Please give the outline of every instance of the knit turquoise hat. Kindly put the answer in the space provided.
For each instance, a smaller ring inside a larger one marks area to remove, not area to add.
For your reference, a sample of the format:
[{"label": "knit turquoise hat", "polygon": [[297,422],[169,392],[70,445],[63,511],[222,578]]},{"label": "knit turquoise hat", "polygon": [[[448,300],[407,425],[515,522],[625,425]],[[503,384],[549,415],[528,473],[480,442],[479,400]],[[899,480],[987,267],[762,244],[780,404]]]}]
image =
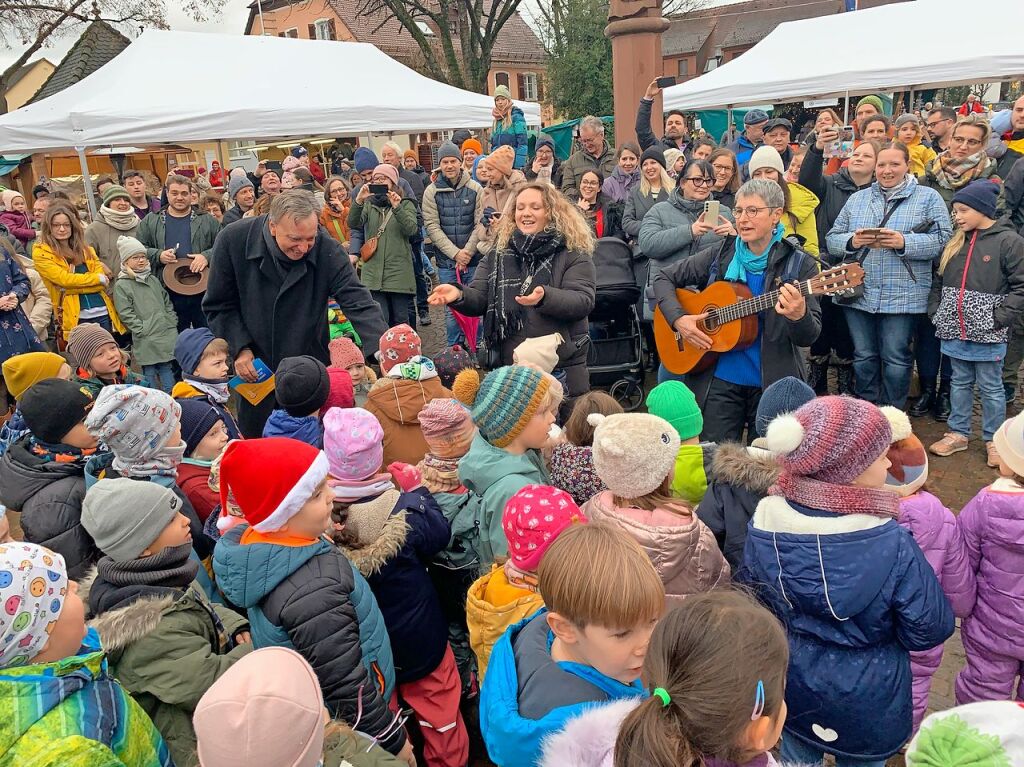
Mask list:
[{"label": "knit turquoise hat", "polygon": [[[459,374],[454,388],[459,390],[455,393],[463,402],[471,407],[471,417],[486,441],[499,448],[503,448],[513,441],[523,430],[536,413],[554,379],[533,368],[515,365],[498,368],[492,371],[480,382],[476,370],[466,370]],[[478,382],[478,387],[474,393],[472,384]],[[473,376],[476,381],[469,381]]]},{"label": "knit turquoise hat", "polygon": [[682,381],[670,380],[662,383],[653,388],[648,395],[646,402],[648,412],[669,422],[675,429],[680,439],[684,441],[699,436],[703,429],[703,416],[696,402],[695,394]]}]

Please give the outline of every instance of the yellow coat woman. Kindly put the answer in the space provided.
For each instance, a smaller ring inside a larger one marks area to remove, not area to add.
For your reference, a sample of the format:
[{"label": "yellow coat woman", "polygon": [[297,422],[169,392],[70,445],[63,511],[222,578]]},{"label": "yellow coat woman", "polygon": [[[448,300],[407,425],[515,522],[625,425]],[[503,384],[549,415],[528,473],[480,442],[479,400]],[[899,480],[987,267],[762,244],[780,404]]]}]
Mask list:
[{"label": "yellow coat woman", "polygon": [[804,249],[815,256],[819,256],[819,247],[815,211],[819,204],[819,198],[804,186],[794,182],[787,182],[788,192],[788,203],[782,217],[786,237],[795,234],[801,237],[804,243]]},{"label": "yellow coat woman", "polygon": [[85,247],[85,259],[86,273],[78,273],[73,265],[40,239],[33,248],[33,261],[49,292],[56,312],[59,305],[62,314],[60,331],[64,340],[79,321],[82,294],[97,294],[102,297],[115,332],[124,334],[125,330],[121,323],[112,300],[105,290],[107,284],[103,266],[92,247]]}]

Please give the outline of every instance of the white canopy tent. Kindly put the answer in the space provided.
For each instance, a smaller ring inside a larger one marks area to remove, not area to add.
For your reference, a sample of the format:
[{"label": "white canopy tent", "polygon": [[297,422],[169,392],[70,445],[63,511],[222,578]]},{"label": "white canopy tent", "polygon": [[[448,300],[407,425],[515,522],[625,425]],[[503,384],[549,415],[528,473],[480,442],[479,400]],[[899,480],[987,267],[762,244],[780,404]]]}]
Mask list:
[{"label": "white canopy tent", "polygon": [[[1024,76],[1024,47],[1020,38],[1021,0],[972,0],[966,8],[960,0],[919,0],[781,24],[750,50],[707,74],[664,90],[664,109],[696,110],[839,97],[845,94],[909,88],[916,90],[966,83],[999,81]],[[943,36],[924,32],[929,26],[922,21],[964,19],[966,9],[970,18],[981,24],[984,32]]]},{"label": "white canopy tent", "polygon": [[[422,76],[368,44],[302,40],[274,37],[147,30],[117,57],[85,79],[52,96],[0,118],[0,152],[31,152],[64,148],[292,137],[322,134],[347,135],[374,132],[416,133],[437,130],[490,126],[493,100],[488,96],[459,89]],[[529,124],[540,124],[539,104],[517,101]],[[138,74],[152,72],[155,65],[162,73],[142,83]],[[210,70],[210,57],[199,52],[215,52],[216,70]]]}]

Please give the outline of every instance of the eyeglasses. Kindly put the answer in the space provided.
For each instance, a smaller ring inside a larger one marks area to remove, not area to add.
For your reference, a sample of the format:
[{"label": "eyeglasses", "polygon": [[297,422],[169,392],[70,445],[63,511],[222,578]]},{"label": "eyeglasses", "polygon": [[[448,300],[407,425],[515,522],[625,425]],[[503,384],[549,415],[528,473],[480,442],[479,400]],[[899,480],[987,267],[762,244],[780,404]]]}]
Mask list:
[{"label": "eyeglasses", "polygon": [[770,210],[772,209],[769,207],[745,207],[741,208],[734,208],[733,210],[734,218],[738,219],[742,217],[751,218],[757,217],[760,212]]},{"label": "eyeglasses", "polygon": [[716,173],[724,173],[732,171],[732,166],[718,165],[712,165]]},{"label": "eyeglasses", "polygon": [[930,128],[934,128],[939,124],[943,122],[951,122],[951,118],[943,118],[933,121],[929,121],[925,123],[926,127]]},{"label": "eyeglasses", "polygon": [[705,177],[689,177],[683,180],[688,181],[692,183],[696,187],[706,187],[711,185],[714,183],[714,179]]},{"label": "eyeglasses", "polygon": [[594,180],[584,180],[580,182],[580,187],[586,186],[590,187],[591,186],[599,186],[598,182]]},{"label": "eyeglasses", "polygon": [[978,139],[968,138],[960,136],[953,136],[951,139],[951,143],[960,144],[965,144],[968,146],[978,146],[982,144],[982,140]]},{"label": "eyeglasses", "polygon": [[51,226],[52,229],[69,229],[73,226],[69,223],[52,223]]}]

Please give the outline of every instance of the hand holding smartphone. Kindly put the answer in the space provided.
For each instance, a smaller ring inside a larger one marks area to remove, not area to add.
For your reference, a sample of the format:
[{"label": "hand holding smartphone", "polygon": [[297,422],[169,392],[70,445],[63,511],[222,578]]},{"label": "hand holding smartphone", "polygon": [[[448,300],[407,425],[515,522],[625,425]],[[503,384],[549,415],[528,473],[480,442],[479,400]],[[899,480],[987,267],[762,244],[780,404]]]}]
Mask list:
[{"label": "hand holding smartphone", "polygon": [[673,76],[664,76],[656,79],[656,83],[658,87],[663,89],[669,87],[673,86],[677,83],[677,78]]}]

